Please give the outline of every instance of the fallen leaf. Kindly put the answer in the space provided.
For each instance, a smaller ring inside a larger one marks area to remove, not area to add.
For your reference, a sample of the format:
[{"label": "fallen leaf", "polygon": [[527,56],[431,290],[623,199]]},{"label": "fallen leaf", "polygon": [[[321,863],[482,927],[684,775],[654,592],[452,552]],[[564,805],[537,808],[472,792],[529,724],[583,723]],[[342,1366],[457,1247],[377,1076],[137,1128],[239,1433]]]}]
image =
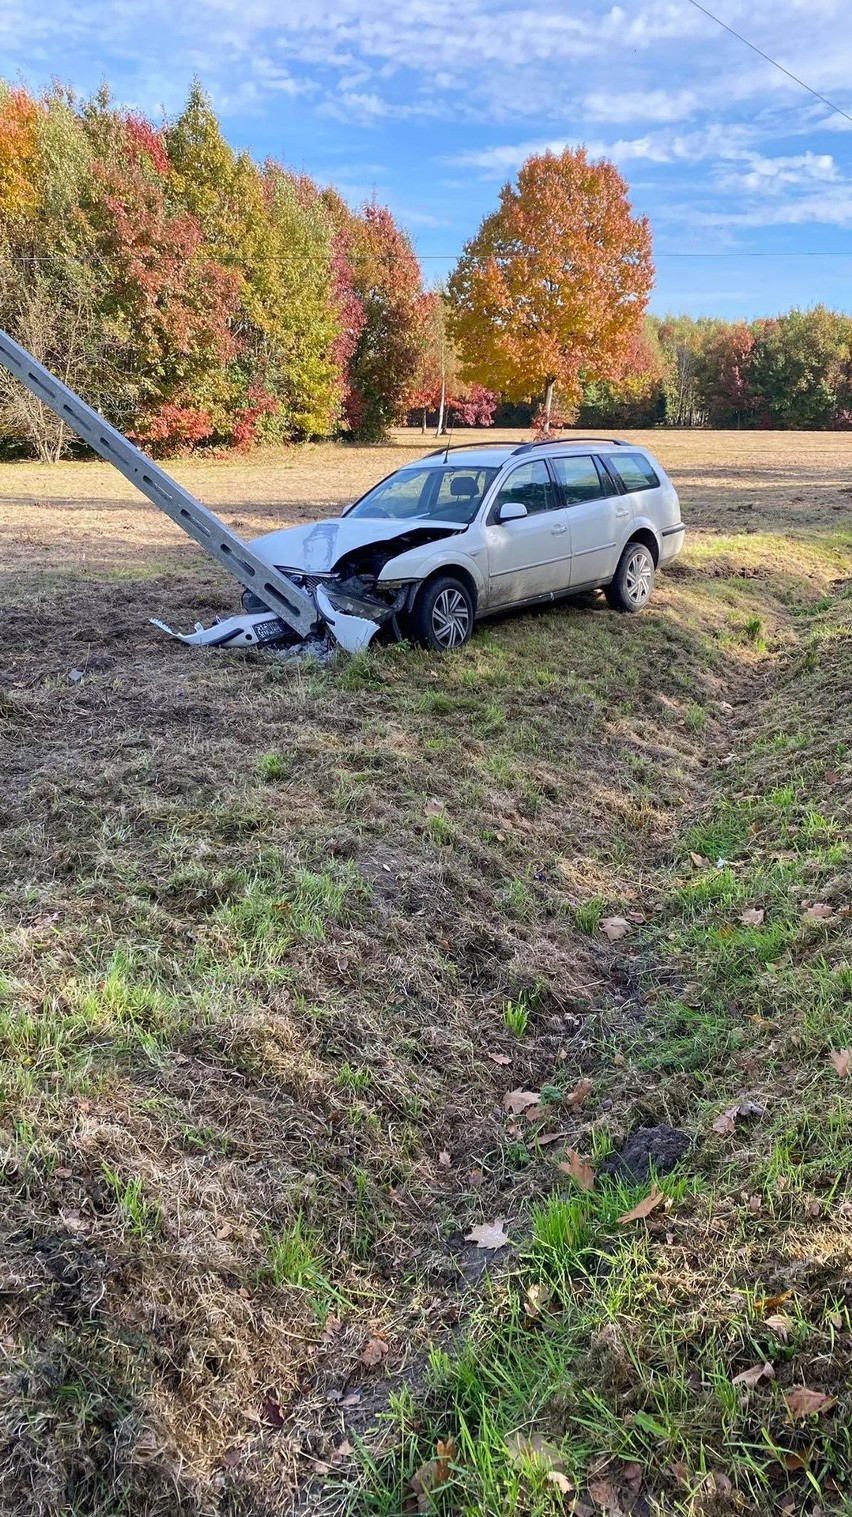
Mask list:
[{"label": "fallen leaf", "polygon": [[634,911],[627,912],[627,918],[629,922],[637,924],[643,924],[646,920],[645,916],[642,913]]},{"label": "fallen leaf", "polygon": [[762,1199],[761,1195],[755,1193],[750,1196],[748,1203],[749,1209],[752,1213],[756,1214],[760,1212],[762,1208]]},{"label": "fallen leaf", "polygon": [[830,769],[825,771],[824,779],[827,784],[833,786],[839,783],[840,777],[839,773],[835,770]]},{"label": "fallen leaf", "polygon": [[334,1448],[333,1462],[338,1463],[350,1455],[354,1451],[354,1447],[349,1440],[344,1439]]},{"label": "fallen leaf", "polygon": [[764,909],[758,908],[748,908],[741,913],[740,920],[744,925],[757,926],[763,924],[765,913]]},{"label": "fallen leaf", "polygon": [[821,920],[830,920],[834,915],[834,909],[826,903],[816,902],[807,907],[803,914],[806,918]]},{"label": "fallen leaf", "polygon": [[36,916],[32,921],[30,925],[36,929],[45,929],[54,925],[59,919],[59,912],[52,913],[43,913]]},{"label": "fallen leaf", "polygon": [[546,1480],[554,1485],[562,1494],[567,1495],[571,1494],[574,1489],[570,1480],[562,1471],[556,1470],[547,1471]]},{"label": "fallen leaf", "polygon": [[530,1107],[538,1104],[540,1100],[540,1092],[529,1091],[519,1088],[505,1094],[503,1098],[503,1106],[506,1111],[517,1115],[522,1113]]},{"label": "fallen leaf", "polygon": [[737,1107],[732,1107],[723,1112],[712,1124],[712,1130],[720,1134],[729,1134],[734,1132],[736,1124]]},{"label": "fallen leaf", "polygon": [[689,856],[696,869],[704,869],[709,867],[709,859],[692,850]]},{"label": "fallen leaf", "polygon": [[643,1472],[641,1467],[637,1462],[632,1462],[625,1465],[623,1472],[623,1478],[635,1496],[638,1495],[643,1483]]},{"label": "fallen leaf", "polygon": [[812,1451],[812,1446],[800,1452],[796,1452],[792,1451],[785,1454],[783,1462],[786,1468],[791,1471],[803,1469],[807,1467]]},{"label": "fallen leaf", "polygon": [[594,1190],[595,1180],[595,1171],[589,1164],[585,1162],[576,1150],[570,1147],[565,1150],[566,1155],[565,1159],[559,1162],[557,1166],[561,1171],[569,1175],[580,1190],[587,1192]]},{"label": "fallen leaf", "polygon": [[581,1106],[592,1092],[594,1088],[593,1082],[587,1078],[583,1078],[573,1090],[564,1097],[566,1104],[571,1108],[575,1109]]},{"label": "fallen leaf", "polygon": [[341,1407],[348,1408],[359,1404],[362,1398],[360,1391],[351,1391],[342,1398]]},{"label": "fallen leaf", "polygon": [[424,814],[428,817],[435,817],[443,814],[445,810],[445,804],[435,799],[429,799],[424,806]]},{"label": "fallen leaf", "polygon": [[533,1320],[539,1317],[552,1298],[553,1293],[551,1288],[536,1282],[528,1287],[524,1301],[524,1309],[527,1316]]},{"label": "fallen leaf", "polygon": [[438,1155],[438,1161],[439,1167],[448,1168],[451,1166],[451,1158],[449,1152],[446,1150],[441,1150]]},{"label": "fallen leaf", "polygon": [[591,1480],[588,1487],[589,1494],[596,1505],[606,1512],[617,1513],[621,1510],[617,1492],[610,1482],[602,1480]]},{"label": "fallen leaf", "polygon": [[492,1052],[488,1052],[486,1056],[490,1060],[497,1065],[505,1066],[511,1064],[511,1056],[503,1053]]},{"label": "fallen leaf", "polygon": [[494,1222],[480,1224],[472,1228],[470,1232],[465,1235],[465,1241],[474,1243],[479,1249],[490,1250],[496,1250],[503,1247],[510,1240],[504,1228],[504,1219],[497,1218]]},{"label": "fallen leaf", "polygon": [[389,1343],[381,1337],[374,1337],[369,1340],[360,1357],[360,1362],[369,1367],[373,1367],[382,1363],[389,1353]]},{"label": "fallen leaf", "polygon": [[830,1397],[819,1391],[813,1390],[801,1385],[785,1396],[786,1403],[791,1416],[795,1418],[805,1417],[814,1413],[818,1414],[826,1411],[836,1404],[836,1397]]},{"label": "fallen leaf", "polygon": [[850,1067],[852,1067],[852,1048],[844,1048],[830,1051],[830,1058],[837,1074],[841,1078],[847,1078],[850,1073]]},{"label": "fallen leaf", "polygon": [[619,916],[614,916],[601,919],[600,929],[611,943],[620,940],[630,929],[630,925],[626,918]]},{"label": "fallen leaf", "polygon": [[559,1141],[564,1137],[564,1133],[553,1131],[534,1135],[534,1140],[540,1147],[547,1146]]},{"label": "fallen leaf", "polygon": [[764,1108],[749,1100],[745,1100],[725,1110],[712,1124],[712,1129],[719,1134],[730,1134],[735,1130],[737,1119],[749,1120],[758,1118],[763,1115]]},{"label": "fallen leaf", "polygon": [[792,1325],[792,1320],[788,1315],[781,1313],[776,1313],[765,1319],[765,1324],[781,1342],[787,1344],[789,1337],[790,1329]]},{"label": "fallen leaf", "polygon": [[468,1179],[469,1185],[473,1188],[479,1188],[483,1182],[484,1176],[483,1171],[476,1169],[472,1169],[468,1174]]},{"label": "fallen leaf", "polygon": [[225,1469],[230,1470],[234,1469],[239,1462],[241,1455],[241,1451],[237,1448],[232,1448],[225,1451],[222,1457],[222,1463]]},{"label": "fallen leaf", "polygon": [[713,1471],[708,1476],[705,1484],[711,1494],[723,1496],[731,1495],[733,1491],[733,1486],[732,1482],[728,1476],[719,1471]]},{"label": "fallen leaf", "polygon": [[284,1418],[279,1404],[273,1396],[267,1394],[262,1406],[262,1414],[263,1420],[276,1429],[281,1429],[284,1425]]},{"label": "fallen leaf", "polygon": [[[557,1471],[564,1461],[561,1449],[538,1433],[526,1434],[519,1431],[508,1434],[505,1439],[505,1445],[510,1456],[514,1461],[521,1462],[528,1459],[534,1460],[552,1471]],[[570,1481],[567,1488],[571,1489]]]},{"label": "fallen leaf", "polygon": [[68,678],[71,683],[79,683],[84,677],[84,672],[76,668],[72,668],[68,673]]},{"label": "fallen leaf", "polygon": [[733,1377],[732,1384],[741,1384],[751,1387],[756,1385],[763,1379],[773,1379],[775,1375],[774,1367],[768,1362],[752,1366]]},{"label": "fallen leaf", "polygon": [[451,1463],[458,1451],[454,1438],[444,1441],[438,1440],[436,1446],[436,1455],[428,1461],[411,1477],[410,1486],[417,1498],[417,1512],[430,1512],[435,1509],[431,1494],[446,1485],[451,1475]]},{"label": "fallen leaf", "polygon": [[769,1298],[764,1299],[759,1308],[762,1311],[771,1310],[780,1305],[792,1295],[792,1290],[788,1290]]},{"label": "fallen leaf", "polygon": [[665,1200],[665,1195],[656,1185],[652,1185],[651,1189],[648,1195],[638,1202],[636,1206],[618,1218],[619,1223],[627,1223],[632,1221],[645,1219],[651,1212]]},{"label": "fallen leaf", "polygon": [[814,1198],[809,1198],[805,1204],[805,1210],[807,1215],[814,1218],[820,1216],[822,1211],[821,1203]]}]

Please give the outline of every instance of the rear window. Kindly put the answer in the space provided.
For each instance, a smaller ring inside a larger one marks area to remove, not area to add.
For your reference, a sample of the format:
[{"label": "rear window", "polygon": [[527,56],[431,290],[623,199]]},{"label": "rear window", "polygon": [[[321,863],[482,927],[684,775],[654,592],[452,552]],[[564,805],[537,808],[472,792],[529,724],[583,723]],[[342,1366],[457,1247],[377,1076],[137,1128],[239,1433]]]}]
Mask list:
[{"label": "rear window", "polygon": [[647,457],[639,453],[620,454],[607,454],[607,466],[621,481],[627,491],[633,492],[659,487],[660,481]]}]

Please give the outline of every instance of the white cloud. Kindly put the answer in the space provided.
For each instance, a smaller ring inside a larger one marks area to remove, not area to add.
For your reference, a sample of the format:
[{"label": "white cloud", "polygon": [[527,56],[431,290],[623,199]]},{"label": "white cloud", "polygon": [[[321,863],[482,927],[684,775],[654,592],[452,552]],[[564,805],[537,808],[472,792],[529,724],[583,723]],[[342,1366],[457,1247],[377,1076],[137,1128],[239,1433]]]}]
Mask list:
[{"label": "white cloud", "polygon": [[839,170],[832,155],[807,152],[801,155],[769,157],[755,153],[738,154],[749,165],[741,172],[721,171],[716,181],[725,189],[755,191],[775,195],[791,187],[812,186],[815,182],[830,183],[839,180]]},{"label": "white cloud", "polygon": [[603,123],[618,123],[636,120],[658,123],[680,121],[693,114],[699,107],[699,98],[692,89],[673,91],[662,89],[624,91],[607,89],[588,93],[583,100],[584,111],[589,119]]}]

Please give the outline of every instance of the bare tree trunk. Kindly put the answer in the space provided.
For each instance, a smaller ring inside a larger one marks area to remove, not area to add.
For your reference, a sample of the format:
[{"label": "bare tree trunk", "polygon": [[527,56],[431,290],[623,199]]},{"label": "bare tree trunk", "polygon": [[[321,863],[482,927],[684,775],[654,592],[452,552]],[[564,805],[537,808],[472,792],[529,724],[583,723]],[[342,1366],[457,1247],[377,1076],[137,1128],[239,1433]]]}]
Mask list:
[{"label": "bare tree trunk", "polygon": [[446,396],[446,384],[445,377],[442,373],[441,391],[437,426],[436,431],[436,437],[440,437],[444,429],[444,423]]},{"label": "bare tree trunk", "polygon": [[425,435],[427,428],[427,409],[424,407],[422,411],[422,419],[421,432]]},{"label": "bare tree trunk", "polygon": [[545,420],[544,431],[545,435],[549,435],[551,428],[551,418],[553,397],[555,385],[555,379],[549,378],[546,383],[544,402]]}]

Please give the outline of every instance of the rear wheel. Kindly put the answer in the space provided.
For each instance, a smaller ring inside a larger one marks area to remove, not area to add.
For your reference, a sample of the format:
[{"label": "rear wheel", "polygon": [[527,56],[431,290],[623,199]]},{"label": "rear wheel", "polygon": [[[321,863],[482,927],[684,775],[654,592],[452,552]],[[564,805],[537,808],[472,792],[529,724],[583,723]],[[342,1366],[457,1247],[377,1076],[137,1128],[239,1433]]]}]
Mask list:
[{"label": "rear wheel", "polygon": [[412,614],[412,631],[414,640],[419,644],[437,651],[444,651],[464,645],[472,634],[474,619],[474,604],[471,592],[462,580],[450,575],[443,575],[428,583],[418,594]]},{"label": "rear wheel", "polygon": [[647,604],[654,586],[655,570],[653,557],[648,547],[641,542],[633,541],[628,544],[622,555],[611,583],[605,587],[605,596],[611,608],[624,612],[637,612]]}]

